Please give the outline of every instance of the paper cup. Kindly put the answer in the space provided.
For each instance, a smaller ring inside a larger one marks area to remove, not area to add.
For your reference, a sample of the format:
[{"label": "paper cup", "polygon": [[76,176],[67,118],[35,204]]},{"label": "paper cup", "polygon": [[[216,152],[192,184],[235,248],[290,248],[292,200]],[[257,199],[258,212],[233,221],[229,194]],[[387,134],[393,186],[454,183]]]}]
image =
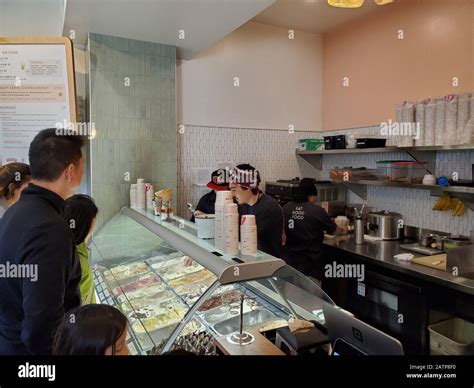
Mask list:
[{"label": "paper cup", "polygon": [[256,226],[256,220],[255,215],[242,215],[241,218],[240,222],[241,226]]},{"label": "paper cup", "polygon": [[238,215],[238,208],[237,204],[232,203],[230,204],[225,204],[224,209],[224,215],[230,214],[235,215],[233,214]]},{"label": "paper cup", "polygon": [[241,247],[241,254],[243,255],[256,256],[257,254],[257,242],[255,241],[253,242],[242,242]]},{"label": "paper cup", "polygon": [[217,191],[216,194],[216,203],[231,203],[233,202],[233,198],[232,193],[231,191],[226,190],[224,191]]},{"label": "paper cup", "polygon": [[243,226],[240,228],[241,238],[241,253],[244,255],[257,255],[257,226]]}]

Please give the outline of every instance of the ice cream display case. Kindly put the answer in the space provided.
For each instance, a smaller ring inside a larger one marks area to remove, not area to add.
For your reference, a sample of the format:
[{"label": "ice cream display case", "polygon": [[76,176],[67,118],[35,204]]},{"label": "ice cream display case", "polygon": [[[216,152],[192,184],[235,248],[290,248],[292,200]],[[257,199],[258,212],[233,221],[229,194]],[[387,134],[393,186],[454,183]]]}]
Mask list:
[{"label": "ice cream display case", "polygon": [[161,354],[178,348],[204,355],[216,354],[216,339],[228,338],[231,343],[237,337],[241,345],[243,334],[253,337],[246,332],[274,333],[276,329],[287,326],[291,317],[324,325],[323,304],[335,305],[328,296],[313,282],[278,258],[259,252],[256,256],[226,255],[214,247],[213,240],[198,239],[195,224],[176,216],[170,221],[162,221],[150,211],[123,208],[120,213],[107,222],[94,236],[91,257],[98,302],[115,306],[127,316],[129,323],[127,345],[131,354]]}]

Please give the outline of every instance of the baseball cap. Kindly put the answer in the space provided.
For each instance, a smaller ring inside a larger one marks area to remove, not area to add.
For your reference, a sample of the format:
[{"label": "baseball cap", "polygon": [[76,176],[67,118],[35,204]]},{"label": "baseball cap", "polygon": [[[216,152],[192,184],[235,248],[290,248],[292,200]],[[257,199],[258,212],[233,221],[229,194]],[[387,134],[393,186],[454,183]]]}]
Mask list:
[{"label": "baseball cap", "polygon": [[226,181],[227,172],[223,169],[220,169],[213,171],[211,175],[211,181],[206,186],[214,190],[219,191],[227,190],[229,189],[229,185]]},{"label": "baseball cap", "polygon": [[253,189],[258,187],[261,181],[259,171],[254,167],[249,164],[242,164],[237,166],[232,170],[230,179],[230,183],[236,184],[240,186],[248,188]]}]

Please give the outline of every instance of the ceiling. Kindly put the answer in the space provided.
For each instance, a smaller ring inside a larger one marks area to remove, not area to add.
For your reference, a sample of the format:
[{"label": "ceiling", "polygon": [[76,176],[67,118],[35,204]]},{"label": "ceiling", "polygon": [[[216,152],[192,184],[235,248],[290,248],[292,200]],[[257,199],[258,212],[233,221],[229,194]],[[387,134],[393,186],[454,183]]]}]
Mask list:
[{"label": "ceiling", "polygon": [[[363,7],[356,9],[342,9],[329,6],[326,0],[0,0],[0,36],[36,35],[69,36],[71,29],[75,31],[74,43],[79,46],[86,44],[88,32],[92,32],[177,46],[178,58],[189,59],[218,41],[249,20],[272,25],[315,33],[322,33],[354,19],[364,16],[378,8],[372,0],[367,0]],[[179,30],[184,30],[185,39],[179,39]]]},{"label": "ceiling", "polygon": [[351,9],[338,8],[327,5],[327,0],[276,0],[272,5],[256,16],[253,20],[261,23],[319,34],[323,33],[338,26],[357,18],[365,16],[380,7],[375,4],[373,0],[366,0],[364,5],[361,8]]},{"label": "ceiling", "polygon": [[[249,20],[272,4],[276,0],[68,0],[67,4],[64,28],[64,35],[69,36],[69,31],[74,30],[76,34],[76,43],[85,44],[87,37],[87,32],[91,32],[127,38],[173,45],[177,46],[178,58],[189,59],[202,50],[210,46]],[[179,30],[184,30],[184,39],[179,39]]]},{"label": "ceiling", "polygon": [[57,36],[61,36],[63,28],[65,7],[66,0],[0,0],[0,36],[4,37],[44,35]]}]

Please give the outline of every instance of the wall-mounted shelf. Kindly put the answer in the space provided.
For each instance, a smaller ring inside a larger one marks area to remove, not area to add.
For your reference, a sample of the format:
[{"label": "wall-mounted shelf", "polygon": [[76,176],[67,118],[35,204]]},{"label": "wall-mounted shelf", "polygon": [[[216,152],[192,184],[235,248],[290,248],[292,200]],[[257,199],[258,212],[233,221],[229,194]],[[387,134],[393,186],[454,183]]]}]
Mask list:
[{"label": "wall-mounted shelf", "polygon": [[352,180],[344,181],[333,181],[335,183],[344,185],[346,188],[352,191],[360,197],[365,200],[367,199],[367,186],[378,186],[387,187],[404,188],[428,190],[435,196],[440,195],[440,193],[446,192],[450,193],[453,197],[461,199],[471,210],[474,210],[474,187],[452,186],[447,186],[429,185],[397,182],[370,180]]},{"label": "wall-mounted shelf", "polygon": [[397,147],[388,147],[370,148],[336,149],[328,150],[306,151],[302,151],[297,148],[296,155],[315,155],[338,154],[346,154],[369,153],[385,153],[392,152],[415,151],[445,151],[468,150],[474,150],[474,144],[469,145],[455,145],[439,146]]},{"label": "wall-mounted shelf", "polygon": [[431,168],[434,168],[434,164],[436,156],[436,151],[451,151],[474,150],[474,144],[469,145],[459,145],[437,146],[404,147],[388,147],[374,148],[356,149],[358,148],[350,149],[338,149],[328,150],[306,151],[296,150],[296,154],[304,159],[314,167],[321,171],[323,167],[322,159],[324,155],[329,155],[340,154],[340,155],[349,154],[386,153],[397,152],[409,152],[420,160],[422,159],[428,162]]},{"label": "wall-mounted shelf", "polygon": [[[323,156],[338,154],[340,155],[347,154],[388,153],[393,152],[406,152],[420,160],[428,162],[428,169],[435,175],[436,157],[436,151],[451,151],[474,150],[474,144],[469,145],[428,146],[412,147],[389,147],[377,148],[355,149],[338,149],[328,150],[306,151],[296,150],[296,155],[303,158],[318,170],[323,170]],[[348,181],[336,181],[335,183],[341,184],[363,199],[367,201],[367,186],[376,186],[406,188],[414,189],[429,190],[432,196],[438,196],[444,192],[448,192],[451,196],[461,199],[470,209],[474,211],[474,188],[458,186],[444,186],[415,184],[399,182],[368,180],[350,180]]]}]

